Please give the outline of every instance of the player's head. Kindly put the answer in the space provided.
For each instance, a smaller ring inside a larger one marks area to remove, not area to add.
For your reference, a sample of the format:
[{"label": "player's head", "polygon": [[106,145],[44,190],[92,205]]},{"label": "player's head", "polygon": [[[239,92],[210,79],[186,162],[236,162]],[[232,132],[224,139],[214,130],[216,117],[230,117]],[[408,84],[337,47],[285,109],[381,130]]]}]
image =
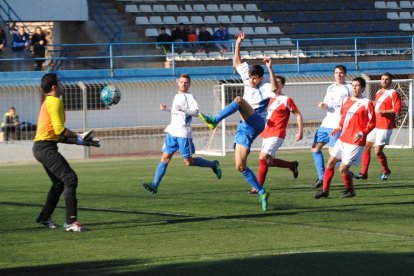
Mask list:
[{"label": "player's head", "polygon": [[276,94],[280,94],[284,86],[286,81],[285,77],[278,75],[276,76],[276,80],[278,84],[278,88],[276,92]]},{"label": "player's head", "polygon": [[249,83],[252,88],[256,88],[261,82],[263,78],[264,72],[264,70],[262,66],[260,65],[254,65],[249,68]]},{"label": "player's head", "polygon": [[391,86],[393,78],[393,77],[390,73],[386,72],[381,75],[381,86],[383,89],[387,89]]},{"label": "player's head", "polygon": [[346,67],[343,65],[337,65],[334,70],[335,82],[338,84],[343,84],[345,83],[345,79],[347,71]]},{"label": "player's head", "polygon": [[364,92],[366,85],[366,80],[360,77],[357,77],[352,80],[352,96],[359,98],[362,94]]},{"label": "player's head", "polygon": [[63,88],[60,82],[56,73],[48,73],[44,75],[41,80],[41,88],[43,92],[43,93],[47,94],[53,91],[55,91],[59,93],[59,95],[62,94],[63,90]]},{"label": "player's head", "polygon": [[178,86],[179,90],[179,91],[184,93],[187,92],[191,84],[191,79],[189,75],[187,74],[181,74],[178,80],[177,81]]}]

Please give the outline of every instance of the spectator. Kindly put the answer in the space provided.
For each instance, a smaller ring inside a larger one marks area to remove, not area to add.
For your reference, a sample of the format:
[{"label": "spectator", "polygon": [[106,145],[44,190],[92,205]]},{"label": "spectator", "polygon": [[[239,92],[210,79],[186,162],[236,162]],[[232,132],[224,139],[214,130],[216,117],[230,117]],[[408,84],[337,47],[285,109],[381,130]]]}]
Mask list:
[{"label": "spectator", "polygon": [[0,27],[0,52],[6,47],[7,43],[6,39],[6,35],[4,29]]},{"label": "spectator", "polygon": [[44,63],[45,59],[46,46],[47,44],[46,38],[44,33],[40,27],[35,27],[35,32],[32,37],[31,44],[33,45],[33,49],[34,57],[38,60],[35,60],[35,70],[41,70],[42,68],[42,64]]},{"label": "spectator", "polygon": [[224,27],[223,24],[220,24],[218,29],[214,32],[213,37],[214,41],[216,41],[215,45],[219,50],[221,53],[229,51],[231,51],[231,44],[228,42],[230,38],[230,36],[228,32]]},{"label": "spectator", "polygon": [[[14,58],[18,58],[20,59],[24,58],[28,58],[29,51],[30,47],[30,39],[29,34],[25,31],[23,26],[18,27],[18,31],[13,33],[11,49],[12,49]],[[14,70],[17,71],[21,71],[25,69],[24,65],[24,61],[20,60],[14,62]]]},{"label": "spectator", "polygon": [[198,38],[197,34],[192,25],[189,25],[187,32],[187,41],[190,42],[195,42],[197,43],[192,43],[188,44],[189,48],[195,51],[198,49]]},{"label": "spectator", "polygon": [[[204,41],[208,42],[213,41],[213,38],[210,32],[207,30],[205,24],[201,25],[200,30],[198,36],[199,41]],[[207,50],[211,48],[211,43],[201,43],[200,42],[198,51],[202,52],[206,52]]]},{"label": "spectator", "polygon": [[7,141],[9,140],[9,134],[14,132],[15,134],[15,138],[16,140],[20,140],[20,127],[19,129],[20,123],[19,118],[16,112],[15,107],[10,107],[8,112],[5,113],[3,119],[2,123],[1,128],[4,133],[4,140]]},{"label": "spectator", "polygon": [[166,33],[166,29],[165,27],[161,27],[160,30],[160,32],[158,36],[156,41],[160,43],[161,44],[157,44],[163,49],[165,55],[167,52],[171,52],[171,46],[170,42],[172,42],[171,36],[170,35]]},{"label": "spectator", "polygon": [[190,48],[188,44],[184,43],[187,42],[187,31],[183,23],[180,23],[173,31],[171,37],[173,42],[175,42],[177,43],[173,46],[177,48],[177,50],[181,50],[185,51],[189,49]]}]

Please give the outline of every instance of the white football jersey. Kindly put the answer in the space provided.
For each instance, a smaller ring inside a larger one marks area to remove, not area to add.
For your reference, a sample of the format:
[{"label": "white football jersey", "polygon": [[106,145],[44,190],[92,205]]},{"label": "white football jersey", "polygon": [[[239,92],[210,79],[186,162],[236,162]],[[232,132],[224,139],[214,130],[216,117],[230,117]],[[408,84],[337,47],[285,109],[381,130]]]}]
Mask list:
[{"label": "white football jersey", "polygon": [[192,110],[198,110],[198,105],[193,95],[188,93],[179,93],[175,95],[171,108],[171,122],[164,131],[175,137],[192,138],[192,131],[191,126],[192,116],[185,113],[185,112],[176,110],[176,107],[179,106],[181,110],[189,109]]},{"label": "white football jersey", "polygon": [[322,122],[321,127],[330,128],[335,128],[339,125],[340,119],[340,110],[341,104],[343,99],[351,95],[352,87],[350,84],[346,83],[343,85],[339,86],[335,83],[328,87],[326,95],[323,101],[325,103],[328,105],[327,113],[325,117]]},{"label": "white football jersey", "polygon": [[270,98],[274,97],[276,95],[272,91],[271,85],[268,79],[264,78],[257,88],[253,88],[249,86],[249,69],[248,65],[245,61],[244,63],[240,64],[236,69],[240,76],[243,82],[244,86],[244,90],[243,99],[247,101],[252,107],[261,117],[266,118],[267,114],[267,106],[269,102]]}]

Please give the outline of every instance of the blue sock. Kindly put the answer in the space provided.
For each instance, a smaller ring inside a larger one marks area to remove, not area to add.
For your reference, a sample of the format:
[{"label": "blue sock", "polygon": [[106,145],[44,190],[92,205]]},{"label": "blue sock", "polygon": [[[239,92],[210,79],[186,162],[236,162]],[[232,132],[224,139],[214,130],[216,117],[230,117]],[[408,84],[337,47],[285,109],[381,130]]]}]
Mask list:
[{"label": "blue sock", "polygon": [[193,166],[206,167],[214,168],[216,164],[211,161],[201,158],[193,158]]},{"label": "blue sock", "polygon": [[323,155],[321,151],[317,151],[319,152],[313,152],[314,163],[317,171],[318,173],[319,180],[323,180],[324,171],[325,171],[324,159]]},{"label": "blue sock", "polygon": [[215,117],[215,121],[218,123],[225,118],[233,114],[239,110],[239,105],[234,101],[232,101],[229,105],[225,106]]},{"label": "blue sock", "polygon": [[244,171],[242,173],[246,181],[257,191],[259,195],[262,195],[265,191],[265,190],[262,185],[260,185],[255,175],[251,169],[247,167],[246,167]]},{"label": "blue sock", "polygon": [[153,182],[154,187],[157,189],[162,179],[165,174],[167,169],[168,163],[160,162],[156,170]]}]

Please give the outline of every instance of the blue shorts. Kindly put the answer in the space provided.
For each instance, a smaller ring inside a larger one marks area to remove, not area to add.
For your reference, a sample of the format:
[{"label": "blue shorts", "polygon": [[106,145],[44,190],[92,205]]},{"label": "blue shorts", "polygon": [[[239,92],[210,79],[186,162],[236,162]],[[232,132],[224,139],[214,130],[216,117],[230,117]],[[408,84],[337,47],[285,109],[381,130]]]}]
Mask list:
[{"label": "blue shorts", "polygon": [[265,119],[260,116],[256,113],[255,112],[245,123],[244,121],[240,121],[237,127],[237,129],[236,133],[234,137],[234,144],[238,144],[250,150],[252,144],[255,138],[264,130],[265,126]]},{"label": "blue shorts", "polygon": [[331,136],[331,132],[334,130],[331,128],[320,127],[315,134],[314,139],[314,143],[324,143],[324,144],[328,143],[329,147],[332,148],[334,147],[335,143],[339,137],[341,133],[342,132],[339,132],[333,136]]},{"label": "blue shorts", "polygon": [[187,158],[191,157],[194,153],[195,152],[195,148],[193,143],[192,138],[188,138],[176,137],[171,135],[167,133],[167,135],[164,144],[162,148],[162,151],[169,154],[173,154],[174,153],[178,150],[183,158]]}]

